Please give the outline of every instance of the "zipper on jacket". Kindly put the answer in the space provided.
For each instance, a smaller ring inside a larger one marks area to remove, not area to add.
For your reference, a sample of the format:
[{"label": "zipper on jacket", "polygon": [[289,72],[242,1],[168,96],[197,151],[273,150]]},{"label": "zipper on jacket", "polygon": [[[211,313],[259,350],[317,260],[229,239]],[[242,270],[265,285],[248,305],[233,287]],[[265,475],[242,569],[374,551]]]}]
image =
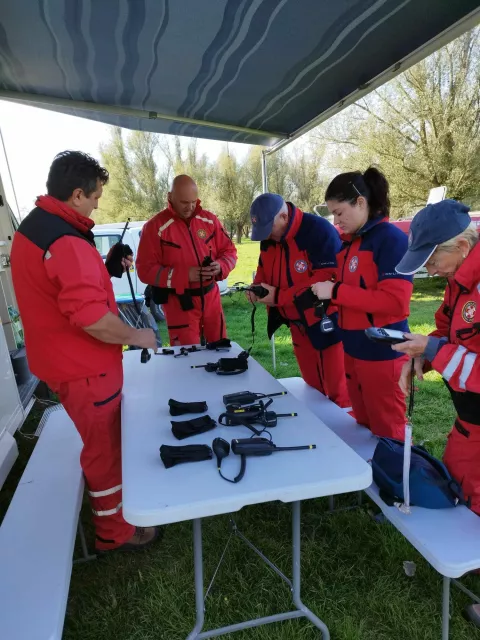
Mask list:
[{"label": "zipper on jacket", "polygon": [[453,305],[453,307],[451,307],[451,315],[449,319],[449,332],[448,330],[449,341],[453,339],[451,335],[452,331],[452,325],[454,317],[456,307],[458,303],[459,299],[463,292],[464,294],[465,292],[464,287],[463,287],[457,283],[459,290]]},{"label": "zipper on jacket", "polygon": [[[342,267],[341,282],[344,282],[344,272],[348,256],[353,243],[354,242],[350,242],[346,251],[343,264]],[[339,323],[340,324],[344,323],[343,322],[343,310],[341,305],[338,305]]]},{"label": "zipper on jacket", "polygon": [[191,229],[189,225],[187,225],[188,230],[192,243],[194,249],[198,264],[198,266],[201,266],[201,262],[199,257],[195,243],[194,238],[192,234]]}]

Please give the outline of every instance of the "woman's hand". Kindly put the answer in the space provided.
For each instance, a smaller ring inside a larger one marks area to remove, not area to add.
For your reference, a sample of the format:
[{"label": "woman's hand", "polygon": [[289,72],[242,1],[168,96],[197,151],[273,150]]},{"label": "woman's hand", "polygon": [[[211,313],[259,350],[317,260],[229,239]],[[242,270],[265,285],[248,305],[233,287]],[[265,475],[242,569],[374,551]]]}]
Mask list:
[{"label": "woman's hand", "polygon": [[404,353],[408,355],[412,358],[418,358],[422,356],[428,344],[428,336],[417,334],[413,334],[405,333],[404,336],[407,340],[401,343],[392,345],[392,349],[398,352]]},{"label": "woman's hand", "polygon": [[[411,378],[412,372],[411,365],[412,361],[411,359],[403,365],[399,381],[399,385],[404,395],[407,396],[410,394],[411,384],[412,383]],[[423,362],[421,358],[415,358],[414,363],[414,371],[416,376],[419,380],[423,380]]]},{"label": "woman's hand", "polygon": [[331,299],[333,287],[335,283],[327,281],[325,282],[319,282],[312,285],[311,288],[312,292],[321,300]]}]

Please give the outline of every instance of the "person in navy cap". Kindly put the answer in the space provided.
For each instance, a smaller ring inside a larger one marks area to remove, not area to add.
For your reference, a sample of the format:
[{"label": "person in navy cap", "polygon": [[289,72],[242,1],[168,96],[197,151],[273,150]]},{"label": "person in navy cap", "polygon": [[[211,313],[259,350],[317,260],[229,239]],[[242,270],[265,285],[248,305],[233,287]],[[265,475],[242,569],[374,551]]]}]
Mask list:
[{"label": "person in navy cap", "polygon": [[[455,479],[461,484],[466,497],[470,499],[472,510],[480,515],[480,272],[480,245],[477,231],[468,214],[469,208],[461,203],[450,199],[436,204],[428,205],[415,216],[410,227],[408,249],[396,269],[401,274],[413,274],[424,266],[430,275],[439,275],[448,279],[443,302],[435,315],[436,330],[428,336],[406,334],[407,341],[391,348],[414,358],[416,376],[422,380],[424,372],[432,369],[440,373],[450,393],[457,415],[453,428],[449,436],[444,456],[444,462]],[[410,391],[411,360],[404,366],[399,385],[406,396]],[[467,616],[480,628],[480,604],[468,606]]]},{"label": "person in navy cap", "polygon": [[283,324],[289,325],[294,351],[303,379],[341,407],[350,407],[344,369],[343,347],[337,325],[337,310],[328,301],[321,304],[311,291],[312,282],[332,280],[336,271],[336,254],[341,244],[337,231],[327,220],[311,214],[304,213],[293,204],[287,203],[279,194],[267,193],[256,198],[251,206],[252,240],[260,240],[260,255],[254,283],[263,285],[269,292],[268,296],[259,299],[249,291],[246,296],[252,301],[267,304],[268,322],[267,330],[269,337]]}]

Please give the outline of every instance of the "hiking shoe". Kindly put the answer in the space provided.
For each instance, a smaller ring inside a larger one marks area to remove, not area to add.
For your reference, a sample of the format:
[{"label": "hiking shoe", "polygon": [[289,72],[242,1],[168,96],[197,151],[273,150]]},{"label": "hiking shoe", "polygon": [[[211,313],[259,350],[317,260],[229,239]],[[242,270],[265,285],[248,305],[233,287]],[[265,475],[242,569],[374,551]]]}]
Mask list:
[{"label": "hiking shoe", "polygon": [[145,549],[158,539],[163,536],[163,527],[136,527],[134,535],[126,542],[121,546],[106,550],[97,551],[97,553],[108,553],[111,551],[123,550],[121,551],[136,551]]},{"label": "hiking shoe", "polygon": [[478,628],[480,628],[480,604],[473,604],[468,606],[464,609],[463,614],[466,619],[471,622]]}]

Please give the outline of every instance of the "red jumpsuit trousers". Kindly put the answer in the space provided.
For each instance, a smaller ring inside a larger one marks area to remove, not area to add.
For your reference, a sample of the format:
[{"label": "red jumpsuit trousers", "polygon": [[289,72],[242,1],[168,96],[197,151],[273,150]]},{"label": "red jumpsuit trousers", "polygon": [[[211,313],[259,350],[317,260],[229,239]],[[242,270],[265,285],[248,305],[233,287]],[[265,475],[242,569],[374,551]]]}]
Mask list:
[{"label": "red jumpsuit trousers", "polygon": [[76,427],[83,441],[83,446],[80,461],[84,474],[92,509],[96,535],[96,549],[101,550],[114,549],[129,540],[135,534],[135,527],[124,520],[122,513],[121,433],[120,405],[123,382],[123,370],[121,365],[98,376],[57,384],[48,384],[59,396],[60,400]]}]

